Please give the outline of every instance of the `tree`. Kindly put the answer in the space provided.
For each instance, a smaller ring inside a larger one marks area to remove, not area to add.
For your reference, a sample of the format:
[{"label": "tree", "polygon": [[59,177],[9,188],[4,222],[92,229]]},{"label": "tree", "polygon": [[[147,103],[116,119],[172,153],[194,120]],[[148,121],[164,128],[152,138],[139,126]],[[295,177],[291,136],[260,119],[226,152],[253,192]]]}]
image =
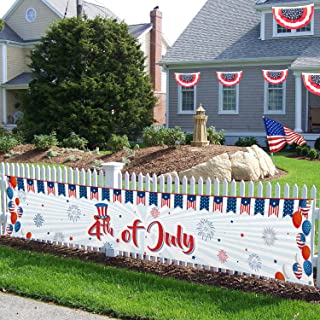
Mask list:
[{"label": "tree", "polygon": [[4,22],[1,18],[0,20],[0,32],[3,28],[4,26]]},{"label": "tree", "polygon": [[144,57],[139,45],[134,37],[129,34],[127,24],[97,17],[93,20],[73,18],[63,20],[53,25],[31,54],[31,65],[34,79],[31,84],[24,106],[25,115],[21,125],[27,139],[31,140],[34,134],[48,134],[53,131],[57,132],[57,137],[61,140],[73,132],[87,139],[90,147],[104,147],[111,134],[125,134],[133,139],[139,135],[144,127],[152,123],[152,110],[156,103],[149,78],[144,71]]}]

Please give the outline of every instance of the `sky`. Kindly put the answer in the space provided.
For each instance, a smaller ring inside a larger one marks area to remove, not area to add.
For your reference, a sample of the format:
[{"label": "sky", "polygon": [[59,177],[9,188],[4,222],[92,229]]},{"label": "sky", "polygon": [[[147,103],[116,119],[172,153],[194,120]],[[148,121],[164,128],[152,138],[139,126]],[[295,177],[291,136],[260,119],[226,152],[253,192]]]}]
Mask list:
[{"label": "sky", "polygon": [[[172,45],[174,42],[198,12],[207,0],[87,0],[87,1],[102,5],[108,8],[127,23],[129,24],[146,23],[150,22],[149,13],[157,5],[163,14],[163,33]],[[2,17],[5,13],[16,0],[0,0],[0,17]]]}]

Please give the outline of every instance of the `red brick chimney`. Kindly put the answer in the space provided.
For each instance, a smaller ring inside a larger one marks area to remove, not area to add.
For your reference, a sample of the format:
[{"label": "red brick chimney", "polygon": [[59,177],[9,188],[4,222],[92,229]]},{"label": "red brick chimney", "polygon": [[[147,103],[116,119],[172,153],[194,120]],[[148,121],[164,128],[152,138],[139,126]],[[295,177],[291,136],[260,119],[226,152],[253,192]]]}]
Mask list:
[{"label": "red brick chimney", "polygon": [[161,92],[161,75],[162,67],[156,64],[156,63],[160,61],[162,57],[162,14],[158,7],[155,7],[150,13],[150,19],[153,26],[151,31],[150,48],[150,71],[152,83],[154,88],[155,92]]}]

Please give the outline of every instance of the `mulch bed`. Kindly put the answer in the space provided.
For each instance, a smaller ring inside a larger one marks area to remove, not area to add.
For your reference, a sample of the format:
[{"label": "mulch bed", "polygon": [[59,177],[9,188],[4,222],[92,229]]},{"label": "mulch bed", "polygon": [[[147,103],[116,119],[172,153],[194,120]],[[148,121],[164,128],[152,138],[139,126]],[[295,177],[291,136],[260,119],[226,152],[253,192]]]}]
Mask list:
[{"label": "mulch bed", "polygon": [[52,254],[56,256],[79,259],[84,261],[88,261],[110,266],[129,269],[134,271],[150,273],[163,277],[168,277],[208,285],[224,288],[239,290],[246,292],[252,292],[262,294],[269,294],[278,297],[289,299],[302,300],[314,303],[320,303],[320,289],[308,286],[303,286],[296,284],[268,279],[267,280],[250,276],[240,275],[232,275],[220,272],[207,271],[202,269],[200,270],[192,268],[165,264],[149,261],[123,257],[116,257],[114,258],[106,257],[104,253],[96,252],[90,252],[72,248],[61,247],[56,245],[33,241],[15,238],[11,238],[6,236],[0,236],[0,245],[7,246],[14,248]]}]

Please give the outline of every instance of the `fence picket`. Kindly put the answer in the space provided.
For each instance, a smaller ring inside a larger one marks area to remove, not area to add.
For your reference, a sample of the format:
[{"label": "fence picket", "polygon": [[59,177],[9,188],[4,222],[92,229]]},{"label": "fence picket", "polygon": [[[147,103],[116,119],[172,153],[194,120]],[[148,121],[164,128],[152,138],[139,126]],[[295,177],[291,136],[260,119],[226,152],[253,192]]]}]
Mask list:
[{"label": "fence picket", "polygon": [[175,175],[174,183],[175,185],[175,193],[180,193],[180,180],[178,175]]},{"label": "fence picket", "polygon": [[298,198],[299,196],[299,190],[297,185],[295,184],[293,188],[293,198]]},{"label": "fence picket", "polygon": [[188,180],[186,176],[184,176],[182,182],[182,192],[183,194],[187,194],[188,192]]},{"label": "fence picket", "polygon": [[308,189],[306,185],[305,184],[302,188],[301,197],[304,198],[308,198]]},{"label": "fence picket", "polygon": [[[67,167],[63,167],[63,181],[64,183],[68,183],[68,174]],[[84,183],[85,185],[85,181],[84,179]]]},{"label": "fence picket", "polygon": [[246,193],[246,186],[244,181],[242,180],[240,183],[240,196],[244,197]]},{"label": "fence picket", "polygon": [[91,170],[89,169],[87,169],[86,176],[86,183],[88,186],[92,186],[91,179]]},{"label": "fence picket", "polygon": [[192,176],[190,180],[190,194],[195,194],[195,188],[196,182],[194,177]]},{"label": "fence picket", "polygon": [[278,182],[275,186],[275,198],[280,198],[281,196],[281,188],[279,183]]},{"label": "fence picket", "polygon": [[149,173],[145,176],[145,187],[146,191],[150,191],[151,189],[151,179]]},{"label": "fence picket", "polygon": [[271,198],[272,196],[272,186],[270,182],[268,182],[266,186],[266,196],[267,198]]},{"label": "fence picket", "polygon": [[100,170],[99,173],[99,186],[101,187],[105,187],[104,171],[102,170]]},{"label": "fence picket", "polygon": [[161,175],[159,178],[160,188],[160,192],[165,192],[165,180],[164,175]]},{"label": "fence picket", "polygon": [[153,192],[157,192],[158,185],[157,184],[157,179],[158,181],[156,174],[153,174],[152,179],[152,190]]},{"label": "fence picket", "polygon": [[201,176],[198,180],[198,194],[203,195],[203,179]]},{"label": "fence picket", "polygon": [[56,181],[57,179],[56,171],[56,167],[52,167],[51,172],[51,181]]},{"label": "fence picket", "polygon": [[253,181],[250,181],[248,184],[248,196],[250,197],[254,197],[254,185]]},{"label": "fence picket", "polygon": [[15,170],[14,163],[10,163],[9,167],[9,171],[11,176],[16,176]]},{"label": "fence picket", "polygon": [[73,169],[71,168],[69,168],[68,173],[68,179],[69,183],[74,184],[74,176]]},{"label": "fence picket", "polygon": [[290,187],[287,183],[284,188],[284,196],[285,198],[289,198],[290,196]]},{"label": "fence picket", "polygon": [[136,174],[133,172],[131,175],[131,190],[136,190]]},{"label": "fence picket", "polygon": [[216,196],[220,195],[220,182],[218,178],[217,177],[214,181],[214,195],[218,195]]},{"label": "fence picket", "polygon": [[142,191],[143,189],[144,191],[144,177],[141,172],[138,176],[138,190]]},{"label": "fence picket", "polygon": [[261,181],[258,183],[257,190],[257,197],[258,197],[262,198],[263,196],[263,183]]},{"label": "fence picket", "polygon": [[168,175],[167,180],[167,191],[168,193],[172,193],[172,176],[170,175]]},{"label": "fence picket", "polygon": [[10,167],[9,163],[5,163],[5,169],[4,167],[5,172],[5,176],[6,175],[10,176]]},{"label": "fence picket", "polygon": [[129,191],[130,187],[130,174],[127,172],[126,172],[124,177],[125,179],[125,189],[128,189]]},{"label": "fence picket", "polygon": [[75,184],[80,184],[79,181],[79,169],[77,168],[75,169],[74,170],[74,180]]},{"label": "fence picket", "polygon": [[236,196],[237,191],[237,187],[236,182],[235,180],[232,180],[231,185],[231,196]]},{"label": "fence picket", "polygon": [[21,164],[19,165],[20,169],[19,168],[20,172],[20,176],[24,178],[25,176],[25,169],[23,164]]},{"label": "fence picket", "polygon": [[210,177],[208,177],[206,181],[206,195],[209,195],[210,197],[212,190],[212,183]]},{"label": "fence picket", "polygon": [[41,169],[39,165],[37,165],[35,171],[35,177],[37,180],[41,180]]},{"label": "fence picket", "polygon": [[85,169],[82,168],[80,171],[80,183],[81,185],[85,185],[86,177]]},{"label": "fence picket", "polygon": [[27,178],[30,178],[30,170],[28,165],[26,163],[25,166],[25,174]]},{"label": "fence picket", "polygon": [[227,180],[225,179],[223,180],[222,191],[222,195],[224,196],[228,196],[228,187],[229,185]]},{"label": "fence picket", "polygon": [[94,169],[92,175],[92,186],[96,186],[94,187],[98,186],[98,182],[97,171],[98,170]]}]

